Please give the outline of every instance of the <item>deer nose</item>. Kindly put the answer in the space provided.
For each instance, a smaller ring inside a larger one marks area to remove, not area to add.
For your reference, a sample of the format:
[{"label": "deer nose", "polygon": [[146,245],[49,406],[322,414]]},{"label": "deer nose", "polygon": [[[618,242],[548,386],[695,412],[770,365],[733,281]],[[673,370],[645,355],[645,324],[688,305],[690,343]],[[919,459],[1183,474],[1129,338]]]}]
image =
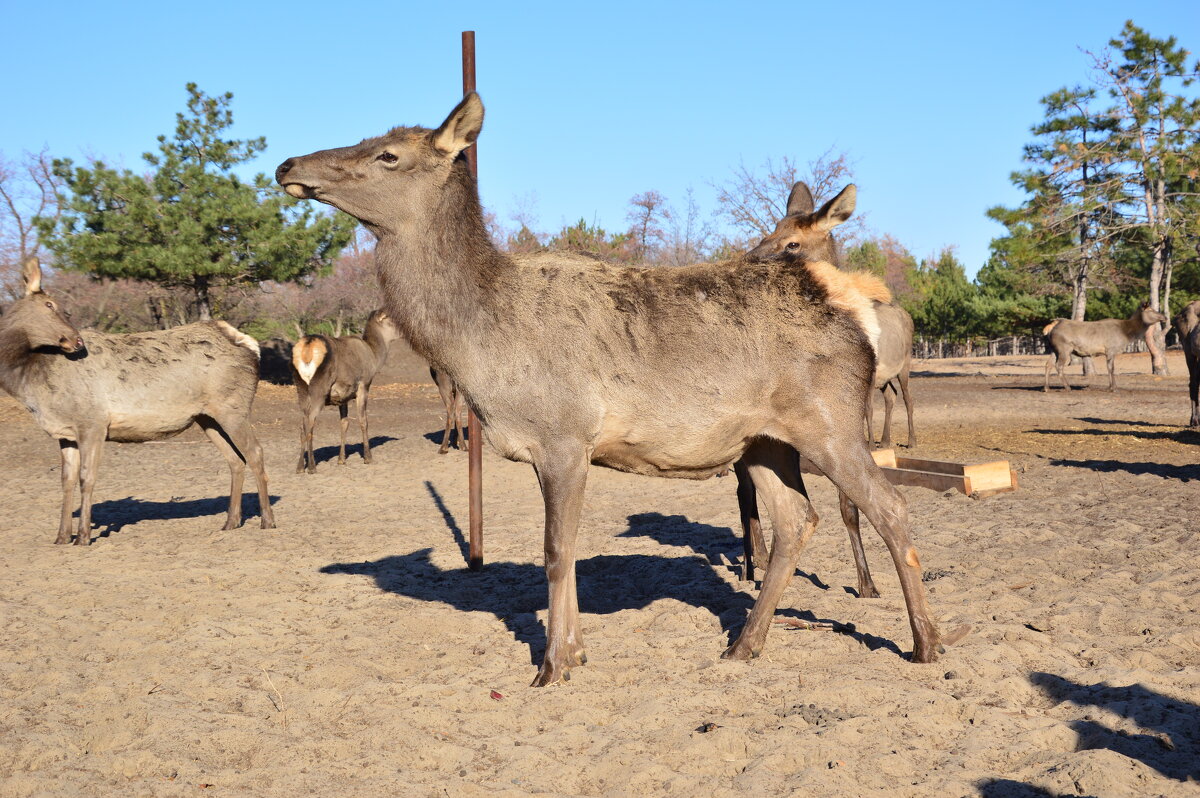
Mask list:
[{"label": "deer nose", "polygon": [[278,166],[275,173],[276,181],[281,183],[284,177],[292,168],[295,162],[295,158],[289,158]]}]

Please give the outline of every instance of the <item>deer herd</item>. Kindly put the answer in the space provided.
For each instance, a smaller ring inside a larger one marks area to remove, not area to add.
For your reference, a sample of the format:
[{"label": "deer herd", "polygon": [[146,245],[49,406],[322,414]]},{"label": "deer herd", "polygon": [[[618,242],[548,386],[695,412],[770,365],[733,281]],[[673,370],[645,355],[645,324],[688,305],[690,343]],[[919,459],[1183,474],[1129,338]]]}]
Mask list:
[{"label": "deer herd", "polygon": [[[891,412],[897,393],[906,403],[909,446],[916,442],[909,385],[913,322],[876,277],[840,270],[832,230],[853,214],[856,197],[852,184],[817,210],[808,187],[797,182],[775,231],[747,253],[725,261],[659,269],[616,266],[587,257],[552,252],[511,258],[492,245],[464,152],[481,132],[484,112],[479,96],[470,92],[437,128],[400,127],[360,143],[285,160],[275,174],[287,194],[329,204],[355,217],[375,235],[377,274],[384,298],[361,337],[305,336],[293,346],[291,363],[301,414],[299,471],[315,472],[314,424],[323,406],[339,408],[341,437],[338,462],[345,462],[349,403],[355,402],[365,461],[371,462],[367,417],[368,393],[393,341],[402,336],[429,363],[447,411],[444,453],[464,403],[478,413],[486,439],[503,457],[532,464],[545,504],[545,568],[549,585],[547,644],[534,686],[558,684],[586,659],[576,588],[576,541],[589,467],[593,464],[649,476],[702,479],[733,469],[745,535],[747,575],[755,563],[766,565],[759,595],[726,658],[747,659],[761,654],[772,618],[818,520],[801,476],[801,457],[835,483],[858,571],[860,596],[875,596],[857,527],[860,510],[883,538],[899,578],[913,637],[912,662],[933,662],[942,643],[927,602],[905,502],[872,459],[871,395],[878,389],[886,398],[882,446],[891,446]],[[258,377],[258,344],[219,320],[130,335],[81,334],[43,286],[40,266],[32,258],[22,267],[26,292],[0,315],[0,386],[25,406],[61,449],[63,500],[57,543],[91,543],[91,503],[103,443],[160,440],[198,424],[229,463],[232,481],[225,529],[240,526],[244,468],[249,464],[257,483],[263,528],[275,527],[260,446],[249,423]],[[1166,316],[1145,308],[1128,320],[1054,321],[1044,330],[1056,364],[1060,375],[1071,356],[1107,355],[1112,390],[1116,352]],[[1200,302],[1193,302],[1175,320],[1190,370],[1191,425],[1200,425]],[[758,519],[760,497],[771,521],[774,542],[768,553]],[[76,486],[80,489],[80,516],[74,520]]]}]

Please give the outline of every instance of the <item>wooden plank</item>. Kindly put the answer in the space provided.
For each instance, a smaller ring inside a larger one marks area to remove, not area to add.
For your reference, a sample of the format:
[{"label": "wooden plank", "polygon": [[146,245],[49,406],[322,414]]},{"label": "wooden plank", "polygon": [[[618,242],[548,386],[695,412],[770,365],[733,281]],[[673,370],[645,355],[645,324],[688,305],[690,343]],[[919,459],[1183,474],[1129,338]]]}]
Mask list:
[{"label": "wooden plank", "polygon": [[1005,460],[966,466],[963,473],[970,477],[974,491],[989,491],[1012,488],[1013,482],[1009,462]]},{"label": "wooden plank", "polygon": [[919,471],[956,475],[961,476],[965,475],[964,465],[956,462],[931,460],[905,457],[896,457],[896,467]]},{"label": "wooden plank", "polygon": [[881,467],[889,467],[894,468],[898,467],[896,454],[894,449],[879,449],[871,452],[873,458],[876,464]]},{"label": "wooden plank", "polygon": [[963,475],[948,474],[928,471],[921,471],[904,468],[882,468],[883,473],[893,485],[901,485],[925,488],[940,491],[957,490],[969,496],[971,492],[971,478]]}]

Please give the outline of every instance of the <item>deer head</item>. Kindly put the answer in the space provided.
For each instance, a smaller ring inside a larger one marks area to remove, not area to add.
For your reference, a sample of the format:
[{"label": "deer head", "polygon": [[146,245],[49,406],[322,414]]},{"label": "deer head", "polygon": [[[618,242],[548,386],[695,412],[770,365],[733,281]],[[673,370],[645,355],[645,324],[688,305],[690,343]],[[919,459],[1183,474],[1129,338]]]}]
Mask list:
[{"label": "deer head", "polygon": [[472,92],[467,94],[436,131],[418,127],[398,127],[381,136],[365,140],[354,146],[325,150],[284,161],[276,170],[276,180],[292,197],[317,200],[331,205],[357,218],[369,227],[388,230],[399,220],[410,219],[427,207],[449,178],[452,166],[460,153],[475,141],[482,127],[484,108],[479,96]]},{"label": "deer head", "polygon": [[811,192],[804,182],[796,182],[788,198],[786,214],[777,224],[775,231],[747,253],[747,258],[754,260],[797,259],[837,263],[837,254],[830,230],[850,218],[854,211],[856,202],[856,188],[854,184],[849,185],[814,213]]},{"label": "deer head", "polygon": [[1143,326],[1148,327],[1155,324],[1168,322],[1168,317],[1164,314],[1150,308],[1149,303],[1143,303],[1137,316]]},{"label": "deer head", "polygon": [[27,339],[29,348],[51,347],[58,348],[67,353],[72,353],[84,349],[84,343],[79,332],[69,321],[69,314],[61,310],[57,302],[42,290],[42,274],[38,259],[31,256],[24,261],[22,271],[25,288],[25,295],[11,304],[0,321],[0,329],[21,331]]}]

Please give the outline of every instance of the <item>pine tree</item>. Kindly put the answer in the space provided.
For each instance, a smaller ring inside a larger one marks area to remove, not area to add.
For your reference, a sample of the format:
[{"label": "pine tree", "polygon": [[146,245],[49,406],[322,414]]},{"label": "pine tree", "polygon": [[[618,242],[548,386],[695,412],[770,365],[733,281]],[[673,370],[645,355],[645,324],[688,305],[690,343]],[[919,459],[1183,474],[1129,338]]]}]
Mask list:
[{"label": "pine tree", "polygon": [[60,218],[38,220],[42,238],[63,268],[82,270],[104,278],[129,278],[188,288],[194,293],[197,316],[204,321],[212,317],[211,289],[217,286],[272,281],[294,281],[326,269],[350,239],[355,222],[343,214],[332,216],[315,213],[308,202],[300,205],[277,189],[267,177],[259,173],[249,184],[233,173],[234,167],[252,160],[267,146],[264,138],[237,140],[223,138],[233,122],[230,93],[211,98],[189,82],[187,112],[177,114],[175,134],[157,136],[158,152],[142,155],[150,170],[143,174],[115,170],[96,160],[90,168],[76,167],[70,159],[54,161],[54,172],[69,191]]}]

